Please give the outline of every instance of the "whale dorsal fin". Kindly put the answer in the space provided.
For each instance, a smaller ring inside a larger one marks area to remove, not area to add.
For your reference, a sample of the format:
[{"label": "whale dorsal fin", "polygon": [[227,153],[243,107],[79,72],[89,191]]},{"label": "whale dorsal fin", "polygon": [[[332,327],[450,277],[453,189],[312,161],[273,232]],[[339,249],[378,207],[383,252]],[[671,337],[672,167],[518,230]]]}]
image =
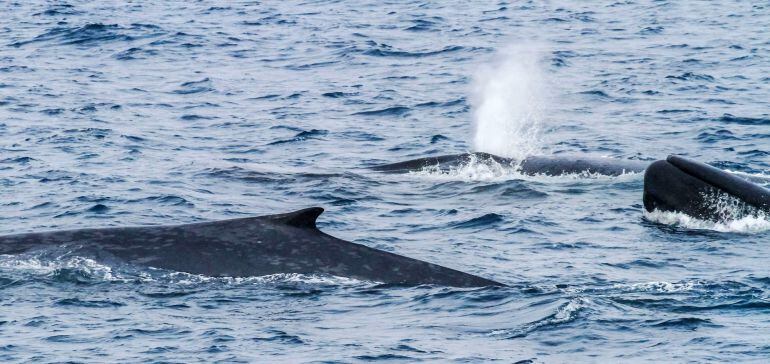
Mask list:
[{"label": "whale dorsal fin", "polygon": [[320,216],[324,209],[320,207],[313,207],[275,216],[276,218],[285,224],[293,227],[315,229],[316,227],[316,219]]}]

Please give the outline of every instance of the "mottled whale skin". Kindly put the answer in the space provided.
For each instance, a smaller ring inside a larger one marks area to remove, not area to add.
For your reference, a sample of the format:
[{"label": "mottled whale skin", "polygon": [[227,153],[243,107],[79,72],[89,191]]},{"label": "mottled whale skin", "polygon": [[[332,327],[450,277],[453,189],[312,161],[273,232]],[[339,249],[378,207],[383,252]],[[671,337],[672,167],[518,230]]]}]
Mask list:
[{"label": "mottled whale skin", "polygon": [[74,250],[96,251],[132,264],[147,266],[210,276],[229,276],[233,277],[260,276],[281,273],[326,274],[392,284],[407,285],[427,284],[460,287],[503,286],[500,283],[448,268],[342,240],[321,232],[316,226],[316,220],[323,211],[319,206],[292,213],[172,226],[126,227],[95,229],[86,229],[0,236],[0,254],[17,254],[53,246]]},{"label": "mottled whale skin", "polygon": [[437,168],[443,171],[454,169],[467,165],[473,161],[486,162],[494,162],[504,165],[517,166],[519,172],[529,175],[535,175],[539,174],[551,176],[585,173],[617,176],[626,173],[638,173],[644,171],[650,162],[579,156],[530,156],[519,162],[514,159],[502,157],[487,153],[478,152],[420,158],[396,163],[375,166],[371,168],[380,172],[397,173],[404,173],[422,170],[428,168]]},{"label": "mottled whale skin", "polygon": [[714,201],[720,196],[729,196],[738,200],[751,211],[770,214],[770,190],[739,177],[721,170],[712,166],[675,155],[671,155],[665,160],[660,160],[653,163],[645,171],[643,199],[645,209],[650,212],[657,210],[661,211],[678,212],[704,220],[718,221],[735,216],[725,216],[725,211]]}]

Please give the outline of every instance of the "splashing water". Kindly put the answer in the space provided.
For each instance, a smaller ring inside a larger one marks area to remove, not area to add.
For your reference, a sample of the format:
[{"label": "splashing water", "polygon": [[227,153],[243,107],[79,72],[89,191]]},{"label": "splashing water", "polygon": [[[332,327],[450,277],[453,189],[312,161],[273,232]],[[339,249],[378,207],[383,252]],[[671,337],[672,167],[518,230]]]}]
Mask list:
[{"label": "splashing water", "polygon": [[644,216],[647,220],[667,225],[671,225],[681,227],[688,229],[705,230],[711,230],[721,232],[752,233],[758,233],[770,230],[770,221],[764,214],[756,215],[748,215],[740,218],[723,220],[717,222],[713,221],[702,220],[683,213],[654,210],[651,212],[644,211]]},{"label": "splashing water", "polygon": [[379,284],[379,282],[362,281],[357,279],[321,274],[282,273],[260,276],[244,277],[210,276],[152,268],[144,269],[125,266],[118,268],[102,263],[90,258],[76,255],[53,257],[44,253],[17,255],[0,255],[0,273],[20,272],[53,278],[63,275],[76,275],[79,279],[95,282],[141,282],[145,283],[159,281],[167,284],[186,285],[195,285],[207,283],[221,283],[227,285],[256,284],[268,285],[285,284],[294,284],[340,286],[346,286]]},{"label": "splashing water", "polygon": [[701,229],[722,232],[755,233],[770,230],[770,219],[765,212],[754,207],[741,200],[726,193],[717,192],[701,193],[701,195],[708,208],[713,211],[718,218],[717,221],[704,220],[679,212],[657,211],[649,212],[645,211],[644,217],[651,221],[668,225],[679,226],[690,229]]},{"label": "splashing water", "polygon": [[473,143],[475,150],[518,159],[534,154],[541,151],[540,134],[544,95],[544,80],[539,62],[538,52],[535,47],[523,47],[519,48],[510,48],[500,53],[498,60],[490,65],[482,67],[476,74],[474,78],[472,103],[473,107],[474,132]]},{"label": "splashing water", "polygon": [[48,276],[53,276],[63,271],[77,271],[86,277],[104,281],[124,281],[125,279],[120,274],[116,275],[112,267],[89,258],[77,256],[66,256],[51,260],[44,256],[38,256],[32,254],[27,256],[0,255],[0,271],[19,271]]},{"label": "splashing water", "polygon": [[520,176],[515,165],[502,164],[492,159],[481,158],[474,154],[470,156],[468,162],[455,167],[444,170],[439,165],[433,166],[427,166],[420,170],[408,173],[414,175],[422,177],[429,177],[441,179],[467,181],[502,181],[516,178]]},{"label": "splashing water", "polygon": [[439,165],[426,166],[419,170],[410,172],[409,175],[421,177],[426,177],[439,180],[460,181],[470,182],[477,181],[494,182],[512,180],[523,180],[550,183],[571,183],[581,180],[597,180],[619,182],[626,182],[640,178],[642,173],[629,171],[616,176],[607,175],[595,172],[584,171],[577,173],[566,173],[554,176],[542,173],[532,174],[522,172],[520,163],[501,163],[493,159],[484,158],[474,154],[469,157],[467,162],[451,168],[443,168]]},{"label": "splashing water", "polygon": [[626,284],[615,284],[612,288],[622,290],[628,290],[634,292],[647,292],[670,293],[676,293],[690,291],[694,289],[694,288],[703,284],[701,281],[693,280],[686,281],[677,282],[655,281],[642,283]]},{"label": "splashing water", "polygon": [[348,286],[373,285],[380,284],[380,282],[364,281],[352,278],[321,274],[280,273],[261,276],[241,277],[221,276],[210,276],[181,272],[167,272],[159,278],[168,282],[180,285],[198,285],[206,283],[219,283],[230,286],[241,285],[269,285],[292,284],[298,284],[314,286]]}]

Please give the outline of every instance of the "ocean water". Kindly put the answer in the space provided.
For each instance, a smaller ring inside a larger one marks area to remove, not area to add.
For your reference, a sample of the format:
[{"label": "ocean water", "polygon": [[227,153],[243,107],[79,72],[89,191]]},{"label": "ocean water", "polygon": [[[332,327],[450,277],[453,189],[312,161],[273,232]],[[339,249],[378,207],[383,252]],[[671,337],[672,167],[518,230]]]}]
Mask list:
[{"label": "ocean water", "polygon": [[53,252],[0,257],[0,360],[28,362],[545,362],[766,362],[770,356],[770,220],[760,217],[714,224],[675,214],[645,213],[641,201],[643,175],[523,176],[503,167],[474,164],[446,173],[430,171],[384,176],[367,167],[429,155],[484,151],[512,157],[564,153],[646,160],[680,154],[760,180],[770,175],[770,7],[735,1],[499,2],[435,1],[98,2],[0,1],[0,234],[84,227],[172,224],[287,212],[310,206],[324,206],[319,228],[339,238],[474,273],[510,285],[504,288],[393,287],[338,277],[285,275],[241,278],[216,278],[99,262]]}]

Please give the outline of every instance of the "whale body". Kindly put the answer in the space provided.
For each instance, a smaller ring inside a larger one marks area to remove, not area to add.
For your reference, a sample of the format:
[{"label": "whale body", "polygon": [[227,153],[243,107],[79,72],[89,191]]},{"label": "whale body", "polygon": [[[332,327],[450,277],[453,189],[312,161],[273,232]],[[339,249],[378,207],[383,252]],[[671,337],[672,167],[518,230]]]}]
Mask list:
[{"label": "whale body", "polygon": [[644,171],[649,163],[644,161],[580,156],[531,156],[519,161],[515,159],[502,157],[487,153],[477,152],[420,158],[406,161],[375,166],[371,168],[380,172],[401,173],[413,172],[433,168],[443,171],[456,169],[474,162],[488,163],[492,162],[505,166],[515,166],[520,173],[530,175],[535,175],[539,174],[553,176],[584,173],[616,176],[626,173],[638,173]]},{"label": "whale body", "polygon": [[584,173],[617,176],[626,173],[634,173],[645,172],[644,180],[643,203],[647,212],[658,211],[680,212],[703,220],[723,221],[761,213],[770,216],[770,190],[745,179],[706,164],[673,155],[664,160],[652,162],[579,156],[531,156],[519,161],[486,153],[464,153],[421,158],[395,163],[375,166],[371,169],[388,173],[404,173],[430,169],[448,171],[475,163],[495,163],[516,168],[521,174],[556,176],[566,174],[577,174]]},{"label": "whale body", "polygon": [[290,213],[170,226],[120,227],[115,228],[85,229],[0,236],[0,254],[18,254],[53,247],[117,258],[127,263],[209,276],[228,276],[232,277],[259,276],[281,273],[326,274],[392,284],[415,285],[426,284],[461,287],[500,286],[497,282],[434,264],[375,249],[339,239],[321,232],[316,226],[316,220],[323,211],[319,206]]},{"label": "whale body", "polygon": [[680,212],[704,220],[719,221],[743,217],[749,214],[770,214],[770,190],[742,178],[709,165],[678,156],[673,155],[664,160],[655,161],[645,171],[643,199],[645,209],[650,212],[657,210],[661,211]]}]

